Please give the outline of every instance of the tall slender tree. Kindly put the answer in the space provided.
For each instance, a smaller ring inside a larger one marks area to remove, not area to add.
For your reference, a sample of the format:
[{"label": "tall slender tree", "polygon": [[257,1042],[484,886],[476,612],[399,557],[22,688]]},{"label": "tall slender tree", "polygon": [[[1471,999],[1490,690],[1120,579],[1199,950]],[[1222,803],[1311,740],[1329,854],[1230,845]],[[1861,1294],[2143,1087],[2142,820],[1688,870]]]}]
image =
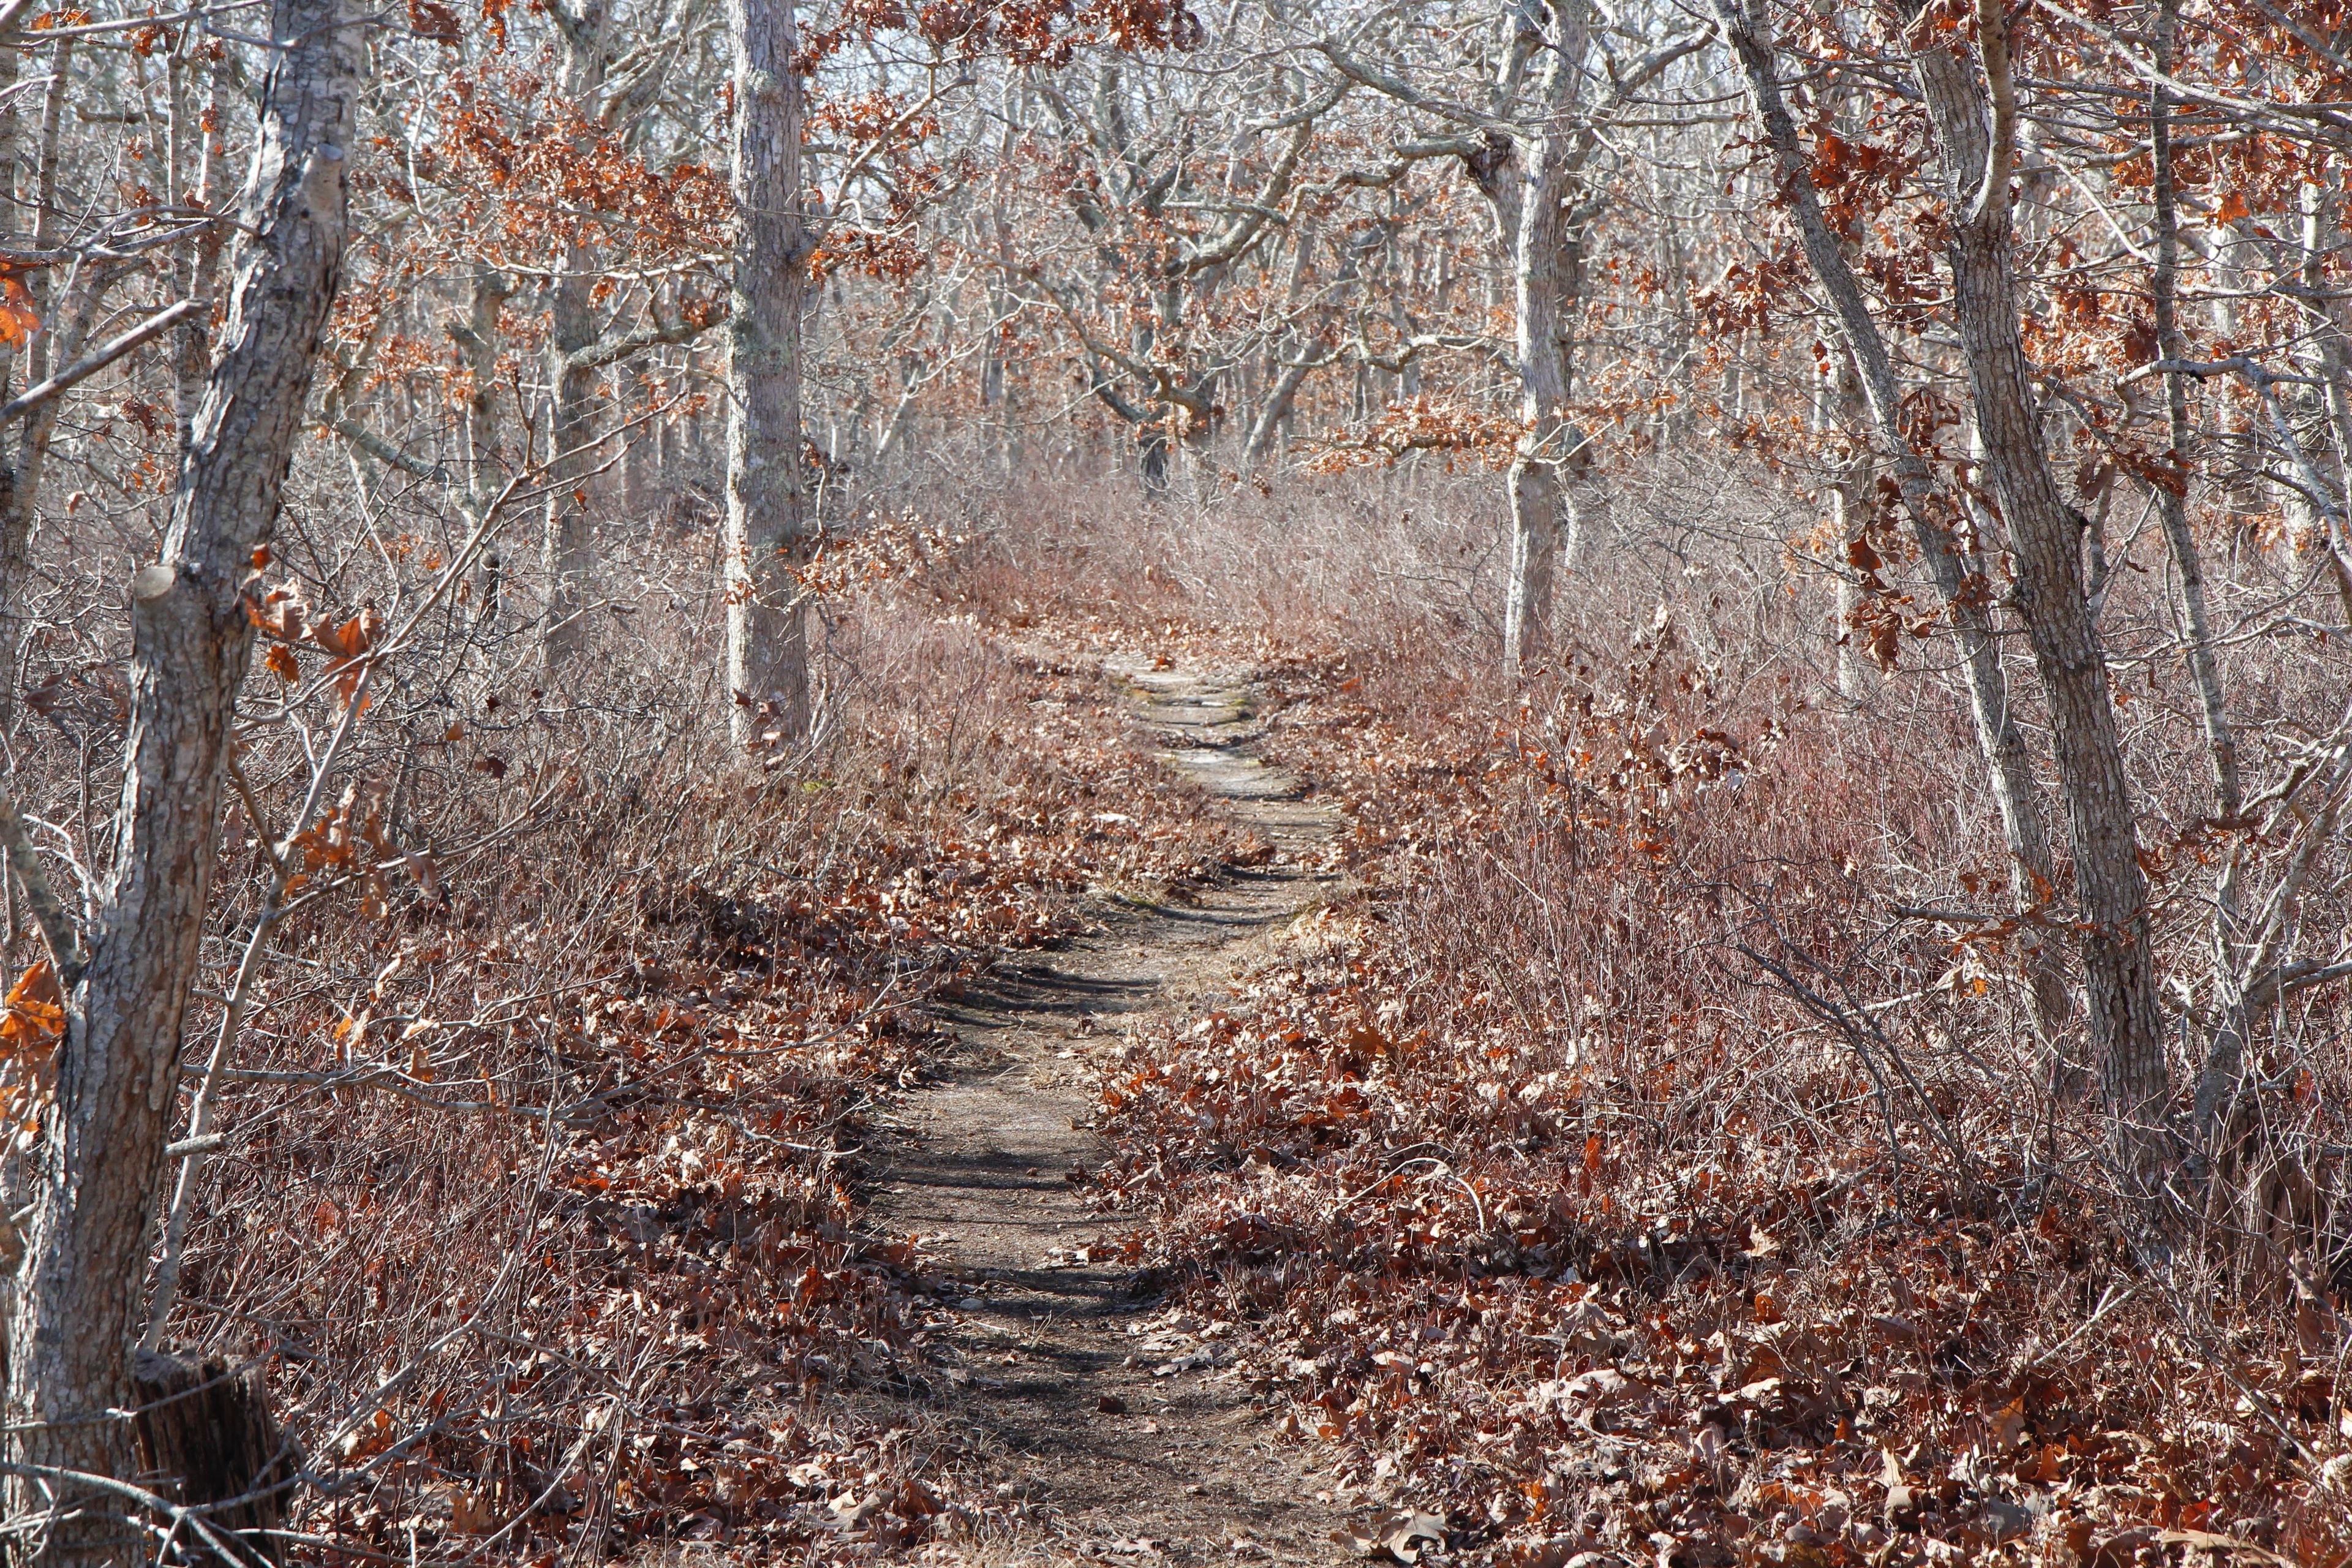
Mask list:
[{"label": "tall slender tree", "polygon": [[2117,1131],[2117,1153],[2139,1180],[2148,1180],[2166,1153],[2169,1089],[2156,981],[2148,899],[2104,647],[2088,600],[2082,560],[2083,524],[2061,491],[2048,452],[2021,333],[2012,224],[2018,103],[2000,0],[1979,0],[1978,59],[1972,66],[1945,35],[1914,53],[1915,70],[1935,132],[1951,226],[1948,252],[1954,285],[1954,310],[1989,491],[2000,510],[2016,563],[2016,595],[2049,710],[2053,749],[2071,834],[2082,921],[2080,945],[2094,1057]]},{"label": "tall slender tree", "polygon": [[729,400],[725,525],[726,677],[737,743],[800,735],[811,721],[804,617],[790,565],[807,527],[807,502],[803,458],[801,323],[811,289],[808,261],[813,247],[803,199],[803,85],[796,62],[797,38],[793,0],[729,0],[729,31],[734,89],[730,174],[738,210],[733,241],[726,384]]},{"label": "tall slender tree", "polygon": [[129,1364],[176,1091],[181,1032],[200,957],[236,704],[255,636],[246,597],[259,552],[268,544],[341,268],[362,49],[342,0],[274,0],[272,64],[261,95],[261,124],[239,221],[244,238],[219,351],[192,425],[160,556],[132,574],[126,768],[110,867],[84,942],[44,891],[21,822],[4,813],[11,862],[42,909],[66,1019],[53,1099],[11,1180],[8,1208],[24,1218],[21,1264],[0,1279],[5,1329],[10,1514],[23,1520],[55,1510],[47,1562],[143,1562],[144,1538],[114,1523],[114,1499],[75,1479],[131,1474]]},{"label": "tall slender tree", "polygon": [[1591,240],[1610,204],[1595,155],[1605,151],[1604,132],[1677,63],[1702,47],[1705,31],[1675,31],[1660,37],[1615,25],[1607,31],[1629,36],[1642,53],[1622,57],[1596,30],[1592,9],[1581,0],[1515,0],[1502,9],[1500,46],[1491,81],[1476,93],[1447,98],[1421,80],[1444,75],[1405,59],[1377,66],[1333,38],[1316,46],[1344,78],[1385,94],[1448,131],[1441,136],[1401,139],[1394,147],[1402,161],[1438,156],[1457,159],[1492,211],[1497,255],[1508,280],[1520,431],[1510,466],[1510,540],[1503,621],[1505,664],[1515,671],[1545,657],[1557,574],[1577,524],[1571,475],[1591,461],[1587,435],[1569,417],[1575,387],[1577,316],[1586,303]]},{"label": "tall slender tree", "polygon": [[[2057,877],[2039,784],[2012,704],[1986,578],[1956,535],[1961,510],[1904,427],[1905,392],[1882,329],[1864,297],[1854,266],[1828,219],[1784,92],[1769,16],[1759,0],[1714,0],[1718,26],[1738,67],[1772,154],[1780,197],[1849,349],[1881,459],[1885,462],[1963,656],[1961,669],[1990,789],[2002,823],[2013,905],[2021,912],[2037,911],[2054,897]],[[2023,931],[2032,1015],[2046,1044],[2054,1047],[2072,1009],[2054,950],[2031,924]]]}]

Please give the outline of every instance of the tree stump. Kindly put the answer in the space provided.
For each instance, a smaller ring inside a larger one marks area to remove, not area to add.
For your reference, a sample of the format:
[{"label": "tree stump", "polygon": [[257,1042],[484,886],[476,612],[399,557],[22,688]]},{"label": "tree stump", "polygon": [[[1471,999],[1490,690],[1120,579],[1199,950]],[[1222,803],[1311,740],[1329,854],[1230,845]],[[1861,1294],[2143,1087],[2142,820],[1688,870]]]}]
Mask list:
[{"label": "tree stump", "polygon": [[[295,1463],[269,1413],[265,1382],[257,1367],[233,1374],[221,1360],[193,1362],[143,1350],[133,1358],[132,1379],[140,1411],[135,1420],[135,1437],[143,1486],[184,1507],[223,1502],[291,1476]],[[273,1563],[282,1561],[283,1544],[278,1537],[253,1532],[279,1529],[284,1519],[286,1493],[279,1490],[205,1517],[216,1531],[240,1532],[253,1557]]]}]

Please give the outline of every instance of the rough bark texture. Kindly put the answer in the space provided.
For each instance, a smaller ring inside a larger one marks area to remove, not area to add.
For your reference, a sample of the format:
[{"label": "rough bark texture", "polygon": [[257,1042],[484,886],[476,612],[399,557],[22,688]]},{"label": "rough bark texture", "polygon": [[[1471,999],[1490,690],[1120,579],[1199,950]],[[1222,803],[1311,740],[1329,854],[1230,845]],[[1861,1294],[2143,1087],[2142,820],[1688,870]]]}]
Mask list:
[{"label": "rough bark texture", "polygon": [[219,1361],[194,1362],[144,1350],[133,1358],[132,1381],[139,1414],[133,1426],[141,1484],[172,1502],[190,1507],[250,1497],[250,1500],[206,1516],[217,1530],[239,1532],[255,1557],[276,1563],[283,1559],[283,1542],[264,1533],[283,1526],[285,1491],[270,1489],[295,1474],[294,1458],[268,1411],[267,1387],[257,1370],[234,1374]]},{"label": "rough bark texture", "polygon": [[[194,32],[184,34],[173,51],[168,71],[171,148],[167,159],[179,205],[211,208],[216,165],[217,133],[205,127],[218,125],[221,113],[218,64],[202,57]],[[180,455],[184,459],[211,364],[211,332],[208,316],[196,316],[174,332],[172,363]],[[174,290],[180,299],[210,299],[216,289],[226,236],[219,226],[213,226],[192,247],[179,250],[172,262]]]},{"label": "rough bark texture", "polygon": [[[541,563],[545,584],[541,638],[542,661],[552,678],[586,648],[592,626],[587,612],[593,599],[596,545],[586,477],[597,463],[593,453],[601,364],[590,355],[598,340],[596,299],[598,258],[588,247],[567,244],[551,289],[546,372],[551,391],[545,477],[548,488],[541,540]],[[562,38],[562,78],[564,93],[584,116],[599,116],[604,110],[609,64],[606,40],[607,9],[601,0],[552,0],[548,12]]]},{"label": "rough bark texture", "polygon": [[1279,433],[1289,419],[1298,390],[1314,371],[1328,362],[1319,359],[1286,362],[1265,397],[1245,443],[1244,462],[1252,468],[1263,463],[1275,449]]},{"label": "rough bark texture", "polygon": [[790,567],[806,528],[801,399],[801,321],[809,289],[806,263],[811,246],[800,193],[804,89],[792,61],[797,40],[792,0],[730,0],[729,26],[736,91],[730,172],[739,211],[733,258],[728,382],[730,401],[725,554],[727,564],[727,680],[738,744],[801,735],[810,721],[804,619]]},{"label": "rough bark texture", "polygon": [[[1489,205],[1511,287],[1523,426],[1510,479],[1512,521],[1505,611],[1505,665],[1513,673],[1543,657],[1555,581],[1564,550],[1572,556],[1577,526],[1570,487],[1591,463],[1585,439],[1566,419],[1574,359],[1570,327],[1585,286],[1586,236],[1608,198],[1594,189],[1588,167],[1607,121],[1669,68],[1704,45],[1704,32],[1669,38],[1631,69],[1611,58],[1603,73],[1591,68],[1593,14],[1589,0],[1510,0],[1504,12],[1502,46],[1484,114],[1490,121],[1475,138],[1450,139],[1444,153],[1457,158]],[[1412,105],[1429,101],[1418,89],[1327,43],[1317,46],[1349,79]],[[1358,418],[1363,416],[1371,364],[1359,358]],[[1501,302],[1490,274],[1489,308]],[[1584,102],[1588,79],[1599,96]]]},{"label": "rough bark texture", "polygon": [[[30,575],[30,549],[37,500],[61,403],[54,398],[31,411],[22,421],[12,451],[5,430],[0,430],[0,731],[14,723],[17,671],[26,631],[23,601]],[[69,39],[58,45],[50,59],[51,81],[44,96],[37,140],[26,175],[28,207],[36,215],[27,247],[37,251],[51,248],[57,234],[57,165],[74,47]],[[37,312],[51,319],[49,328],[19,344],[10,358],[22,366],[21,384],[28,387],[70,362],[78,353],[94,310],[85,307],[62,322],[54,319],[52,285],[45,269],[35,273],[29,286]],[[12,177],[21,154],[16,147],[17,113],[13,109],[0,117],[9,124],[0,134],[0,180]],[[86,307],[95,307],[100,286],[93,280],[79,291]],[[12,74],[19,51],[5,48]]]},{"label": "rough bark texture", "polygon": [[470,280],[467,320],[460,338],[470,379],[466,415],[467,485],[478,510],[487,505],[501,488],[503,454],[499,402],[498,360],[501,333],[499,313],[513,289],[510,280],[499,270],[484,265]]},{"label": "rough bark texture", "polygon": [[[1851,266],[1823,215],[1796,126],[1781,91],[1769,27],[1755,6],[1738,0],[1716,0],[1714,14],[1742,69],[1775,159],[1775,173],[1810,265],[1832,304],[1854,363],[1881,455],[1890,462],[1903,504],[1958,643],[1974,723],[2004,832],[2013,903],[2021,910],[2040,910],[2054,897],[2056,873],[2032,759],[2011,710],[1990,603],[1990,585],[1949,526],[1958,513],[1901,426],[1902,393],[1889,353]],[[2032,1010],[2043,1041],[2054,1047],[2073,1009],[2056,953],[2034,926],[2021,932]]]},{"label": "rough bark texture", "polygon": [[[456,334],[465,353],[471,383],[466,410],[467,486],[469,515],[479,518],[495,501],[503,485],[509,455],[504,450],[497,373],[500,341],[499,310],[513,290],[510,279],[498,270],[486,266],[475,274],[470,285],[468,320]],[[496,548],[484,549],[475,570],[476,616],[484,625],[494,624],[499,615],[505,561]]]},{"label": "rough bark texture", "polygon": [[[1853,622],[1864,597],[1858,576],[1845,574],[1838,578],[1832,634],[1835,654],[1835,679],[1841,696],[1857,704],[1876,693],[1880,671],[1865,654]],[[1843,560],[1852,561],[1856,545],[1867,545],[1866,531],[1872,519],[1871,463],[1867,447],[1858,446],[1834,468],[1828,490],[1834,529]],[[1867,407],[1850,353],[1837,359],[1833,385],[1823,390],[1835,403],[1837,416],[1849,426],[1868,424]]]},{"label": "rough bark texture", "polygon": [[1919,51],[1914,61],[1936,132],[1953,224],[1950,248],[1955,309],[1990,492],[2000,510],[2016,564],[2016,591],[2049,708],[2053,747],[2067,811],[2084,928],[2080,942],[2093,1051],[2109,1109],[2116,1119],[2118,1156],[2136,1180],[2147,1180],[2163,1152],[2169,1091],[2152,957],[2147,891],[2103,649],[2086,597],[2082,568],[2082,524],[2061,493],[2045,448],[2021,331],[1999,117],[1988,125],[1985,88],[1974,70],[1947,47]]},{"label": "rough bark texture", "polygon": [[[129,1360],[175,1083],[181,1026],[199,953],[234,709],[254,637],[243,603],[254,550],[269,537],[340,270],[345,235],[345,174],[357,90],[358,41],[338,0],[276,0],[271,26],[283,44],[263,89],[261,130],[241,220],[247,227],[221,352],[196,416],[160,560],[132,580],[131,707],[116,853],[89,944],[92,958],[73,991],[52,1106],[22,1172],[32,1210],[20,1268],[5,1282],[11,1457],[20,1464],[122,1476],[133,1458],[128,1425],[100,1413],[132,1403]],[[134,1559],[138,1550],[94,1503],[87,1515],[56,1528],[50,1550],[61,1561]],[[47,1508],[43,1487],[17,1477],[9,1485],[12,1515]]]}]

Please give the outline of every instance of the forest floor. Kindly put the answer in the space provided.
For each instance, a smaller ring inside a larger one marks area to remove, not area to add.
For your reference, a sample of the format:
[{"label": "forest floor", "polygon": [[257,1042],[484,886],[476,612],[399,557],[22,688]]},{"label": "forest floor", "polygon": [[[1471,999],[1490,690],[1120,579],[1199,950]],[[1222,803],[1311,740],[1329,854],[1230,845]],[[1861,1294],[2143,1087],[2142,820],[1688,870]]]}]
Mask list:
[{"label": "forest floor", "polygon": [[[287,1005],[321,1075],[372,1015],[430,1019],[470,994],[461,1047],[404,1047],[369,1072],[479,1076],[524,1115],[421,1118],[405,1094],[356,1101],[333,1139],[250,1140],[257,1218],[214,1227],[204,1258],[291,1345],[278,1380],[291,1417],[331,1434],[375,1407],[310,1540],[356,1540],[373,1561],[467,1563],[528,1531],[528,1562],[1059,1563],[1398,1563],[1434,1568],[2201,1568],[2207,1560],[2352,1568],[2342,1294],[2294,1273],[2264,1295],[2206,1271],[2158,1292],[2098,1173],[2099,1122],[2034,1091],[2049,1076],[2001,954],[1885,918],[1937,864],[1976,877],[1939,778],[1968,743],[1888,710],[1865,725],[1778,681],[1719,683],[1696,631],[1654,616],[1623,658],[1511,689],[1401,631],[1310,647],[1226,623],[1034,600],[1031,578],[948,559],[849,618],[859,687],[832,751],[755,787],[682,763],[600,817],[564,818],[612,873],[581,890],[527,881],[504,925],[464,926],[438,905],[359,926],[343,970],[370,991]],[[1772,985],[1767,961],[1838,981],[1827,1022]],[[386,1325],[440,1356],[385,1397]],[[507,764],[509,791],[537,800],[571,762]],[[493,1333],[451,1340],[450,1300],[496,1304]],[[563,1002],[523,1029],[479,998],[555,996]],[[331,1244],[337,1299],[293,1270]],[[264,1227],[321,1238],[310,1251],[257,1247]]]},{"label": "forest floor", "polygon": [[929,1414],[979,1452],[986,1481],[1031,1524],[977,1550],[985,1560],[1341,1561],[1331,1495],[1306,1473],[1297,1444],[1286,1447],[1234,1368],[1233,1326],[1160,1307],[1133,1261],[1144,1251],[1131,1219],[1097,1214],[1083,1185],[1106,1152],[1090,1122],[1098,1106],[1092,1058],[1136,1029],[1184,1017],[1268,959],[1285,927],[1322,906],[1330,879],[1319,852],[1336,833],[1336,812],[1253,755],[1255,692],[1241,677],[1112,664],[1108,675],[1170,765],[1271,847],[1266,858],[1175,902],[1114,897],[1096,931],[1050,952],[1013,955],[939,1010],[959,1042],[942,1080],[906,1101],[876,1150],[875,1217],[892,1234],[911,1235],[962,1294],[942,1352],[952,1360]]}]

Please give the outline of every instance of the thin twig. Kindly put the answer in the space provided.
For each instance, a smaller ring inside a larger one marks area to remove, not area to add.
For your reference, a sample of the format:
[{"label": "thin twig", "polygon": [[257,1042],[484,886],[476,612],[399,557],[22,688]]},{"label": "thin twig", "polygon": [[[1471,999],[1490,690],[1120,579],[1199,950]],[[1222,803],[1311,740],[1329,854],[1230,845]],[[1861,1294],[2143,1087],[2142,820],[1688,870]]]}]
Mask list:
[{"label": "thin twig", "polygon": [[189,316],[209,308],[206,301],[189,300],[176,303],[103,345],[80,361],[25,392],[0,407],[0,424],[31,412],[163,332]]}]

